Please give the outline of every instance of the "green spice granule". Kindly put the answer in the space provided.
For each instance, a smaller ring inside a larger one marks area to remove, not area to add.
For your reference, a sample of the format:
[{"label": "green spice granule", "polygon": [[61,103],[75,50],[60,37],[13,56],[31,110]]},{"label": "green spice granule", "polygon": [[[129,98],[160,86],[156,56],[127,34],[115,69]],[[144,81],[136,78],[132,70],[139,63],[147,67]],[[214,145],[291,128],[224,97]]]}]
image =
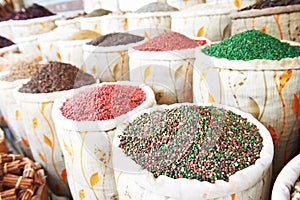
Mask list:
[{"label": "green spice granule", "polygon": [[213,183],[217,180],[221,180],[228,181],[231,175],[254,164],[259,157],[263,146],[262,139],[256,126],[240,116],[231,111],[211,106],[186,105],[171,109],[144,114],[135,120],[125,129],[120,137],[120,147],[124,152],[128,156],[143,168],[146,169],[156,177],[160,175],[165,175],[175,179],[180,178],[195,179],[201,181],[207,181]]},{"label": "green spice granule", "polygon": [[273,60],[280,60],[284,58],[291,58],[300,57],[300,46],[293,46],[286,42],[283,42],[278,39],[274,37],[257,30],[249,30],[234,35],[216,44],[213,44],[202,50],[207,55],[219,58],[225,58],[231,60],[242,60],[247,61],[256,59]]}]

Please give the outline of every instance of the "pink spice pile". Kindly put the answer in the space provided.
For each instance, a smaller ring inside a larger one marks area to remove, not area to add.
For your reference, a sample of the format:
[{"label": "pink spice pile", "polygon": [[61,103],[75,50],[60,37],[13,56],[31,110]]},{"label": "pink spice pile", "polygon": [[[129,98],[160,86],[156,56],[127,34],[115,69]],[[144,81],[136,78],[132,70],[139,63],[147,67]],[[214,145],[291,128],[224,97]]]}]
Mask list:
[{"label": "pink spice pile", "polygon": [[180,50],[184,49],[195,48],[199,46],[199,44],[194,40],[189,38],[182,34],[175,32],[166,32],[150,39],[144,43],[140,45],[133,47],[135,50],[146,51],[161,51]]},{"label": "pink spice pile", "polygon": [[105,85],[90,89],[84,92],[80,93],[72,98],[68,99],[63,105],[61,109],[62,114],[68,119],[78,121],[91,121],[106,120],[113,119],[119,116],[127,113],[143,103],[146,99],[146,95],[144,91],[140,88],[136,86],[120,85],[115,85]]}]

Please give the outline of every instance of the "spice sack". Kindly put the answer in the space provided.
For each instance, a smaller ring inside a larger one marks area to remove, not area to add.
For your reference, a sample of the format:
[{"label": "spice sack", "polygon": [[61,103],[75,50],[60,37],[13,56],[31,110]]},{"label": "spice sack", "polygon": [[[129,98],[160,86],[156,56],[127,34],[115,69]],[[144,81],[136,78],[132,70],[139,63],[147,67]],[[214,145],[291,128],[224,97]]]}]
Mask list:
[{"label": "spice sack", "polygon": [[196,53],[196,57],[193,80],[194,102],[214,102],[231,106],[236,107],[251,114],[268,128],[273,140],[275,151],[273,163],[273,181],[286,163],[298,154],[300,145],[299,130],[300,130],[299,107],[300,87],[299,89],[300,65],[300,48],[299,44],[292,44],[281,41],[276,38],[256,30],[250,30],[236,34],[230,38],[224,40],[219,43],[213,44]]},{"label": "spice sack", "polygon": [[63,154],[58,141],[58,137],[54,125],[52,114],[52,108],[55,99],[63,96],[72,91],[72,89],[95,83],[97,82],[92,75],[88,74],[69,64],[55,62],[51,62],[32,75],[29,81],[14,90],[13,94],[19,108],[20,113],[26,133],[28,133],[28,139],[34,160],[38,162],[43,166],[47,173],[47,183],[52,192],[56,195],[71,198],[71,196],[67,181],[67,176]]},{"label": "spice sack", "polygon": [[112,141],[118,124],[128,120],[132,115],[141,110],[151,107],[156,104],[153,92],[149,87],[143,84],[130,82],[115,82],[113,83],[104,83],[96,84],[78,89],[64,97],[55,100],[52,112],[55,125],[61,147],[64,155],[68,177],[69,186],[74,199],[80,199],[84,197],[87,199],[98,199],[105,200],[118,199],[118,195],[115,180],[112,162]]},{"label": "spice sack", "polygon": [[168,32],[159,35],[133,47],[129,52],[130,81],[143,82],[148,85],[154,90],[157,103],[160,104],[169,104],[181,102],[192,102],[192,78],[193,66],[195,58],[195,49],[200,48],[199,44],[196,41],[176,32]]},{"label": "spice sack", "polygon": [[187,103],[183,104],[174,104],[169,106],[163,105],[144,110],[132,117],[128,123],[124,123],[118,126],[113,142],[113,162],[117,187],[120,200],[130,199],[141,200],[158,199],[162,200],[215,199],[221,200],[230,199],[268,199],[271,174],[271,166],[273,155],[273,149],[272,140],[267,129],[255,119],[252,115],[231,107],[208,104],[196,104]]}]

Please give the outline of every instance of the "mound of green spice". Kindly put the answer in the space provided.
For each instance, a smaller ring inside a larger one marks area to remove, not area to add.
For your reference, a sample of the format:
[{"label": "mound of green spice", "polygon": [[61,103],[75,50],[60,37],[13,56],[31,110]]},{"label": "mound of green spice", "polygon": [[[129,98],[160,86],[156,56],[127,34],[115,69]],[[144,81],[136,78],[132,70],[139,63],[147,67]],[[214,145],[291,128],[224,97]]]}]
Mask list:
[{"label": "mound of green spice", "polygon": [[286,42],[283,42],[278,39],[274,37],[257,30],[249,30],[234,35],[216,44],[213,44],[203,49],[203,52],[208,55],[219,58],[225,58],[231,60],[242,60],[247,61],[256,59],[273,60],[280,60],[284,58],[291,58],[300,57],[300,46],[293,46]]}]

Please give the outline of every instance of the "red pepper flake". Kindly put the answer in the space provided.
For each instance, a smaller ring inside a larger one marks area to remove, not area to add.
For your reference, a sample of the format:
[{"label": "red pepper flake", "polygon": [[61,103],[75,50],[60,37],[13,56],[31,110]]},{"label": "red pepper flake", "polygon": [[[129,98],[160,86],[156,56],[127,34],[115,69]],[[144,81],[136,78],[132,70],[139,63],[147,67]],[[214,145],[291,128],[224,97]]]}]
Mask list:
[{"label": "red pepper flake", "polygon": [[119,116],[127,113],[143,103],[146,99],[146,95],[144,91],[140,88],[136,86],[120,85],[110,84],[100,86],[90,89],[75,96],[65,101],[61,109],[63,115],[68,119],[78,121],[91,121],[106,120],[113,119]]},{"label": "red pepper flake", "polygon": [[148,40],[144,43],[140,45],[133,47],[135,50],[146,51],[162,51],[179,50],[193,48],[195,48],[199,46],[197,42],[194,40],[189,38],[184,35],[177,32],[167,32],[159,35]]},{"label": "red pepper flake", "polygon": [[198,44],[199,46],[203,46],[207,44],[207,41],[205,40],[195,40]]}]

